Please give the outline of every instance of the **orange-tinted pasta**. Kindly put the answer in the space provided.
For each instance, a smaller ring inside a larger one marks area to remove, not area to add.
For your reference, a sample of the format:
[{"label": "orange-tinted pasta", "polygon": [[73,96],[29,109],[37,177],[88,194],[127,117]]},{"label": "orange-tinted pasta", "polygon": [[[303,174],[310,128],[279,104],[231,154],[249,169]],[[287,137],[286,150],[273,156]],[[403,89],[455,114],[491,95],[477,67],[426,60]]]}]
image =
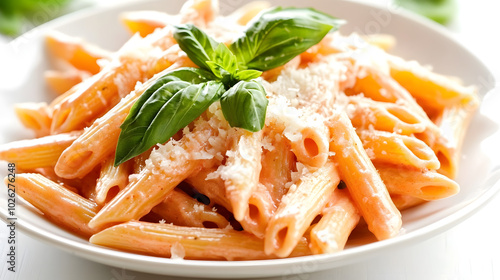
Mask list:
[{"label": "orange-tinted pasta", "polygon": [[[413,62],[400,59],[385,52],[395,43],[390,35],[357,36],[331,32],[322,41],[280,66],[265,71],[256,79],[265,91],[266,113],[262,130],[255,132],[229,126],[225,104],[216,101],[190,123],[166,141],[147,147],[143,153],[117,166],[113,165],[121,126],[137,99],[164,75],[181,67],[198,67],[176,41],[179,24],[194,24],[214,39],[229,46],[241,35],[245,25],[269,4],[262,2],[253,2],[227,16],[220,15],[216,0],[188,0],[177,15],[148,11],[123,14],[122,21],[134,35],[117,52],[111,53],[77,38],[55,33],[47,36],[47,44],[54,62],[54,69],[45,72],[47,83],[59,94],[49,103],[21,103],[14,110],[22,124],[33,132],[37,138],[0,145],[0,159],[15,163],[19,173],[16,178],[18,194],[38,209],[52,222],[99,245],[137,253],[163,257],[212,260],[246,260],[280,258],[337,252],[343,249],[356,226],[366,226],[379,241],[400,235],[403,220],[400,211],[432,200],[443,199],[458,193],[459,185],[451,179],[457,174],[459,156],[467,125],[478,103],[475,89],[438,74]],[[242,72],[233,72],[229,83],[225,77],[205,75],[222,83],[226,91]],[[241,70],[246,67],[237,55],[235,65]],[[221,47],[209,59],[233,59],[220,57]],[[171,102],[156,96],[147,102]],[[201,42],[208,48],[213,47],[211,39]],[[213,62],[210,67],[226,67]]]}]

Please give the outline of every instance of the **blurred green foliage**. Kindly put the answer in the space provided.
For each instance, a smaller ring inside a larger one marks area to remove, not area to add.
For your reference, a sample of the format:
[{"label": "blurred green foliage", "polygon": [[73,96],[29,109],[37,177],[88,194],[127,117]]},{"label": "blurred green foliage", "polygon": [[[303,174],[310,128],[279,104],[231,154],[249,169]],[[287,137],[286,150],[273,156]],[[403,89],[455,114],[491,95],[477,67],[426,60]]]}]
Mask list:
[{"label": "blurred green foliage", "polygon": [[23,31],[23,27],[31,28],[62,14],[64,6],[71,0],[0,0],[0,33],[10,36],[16,36]]},{"label": "blurred green foliage", "polygon": [[431,19],[441,24],[445,24],[449,22],[457,12],[457,5],[456,0],[395,0],[396,3],[402,7],[417,13],[421,15]]}]

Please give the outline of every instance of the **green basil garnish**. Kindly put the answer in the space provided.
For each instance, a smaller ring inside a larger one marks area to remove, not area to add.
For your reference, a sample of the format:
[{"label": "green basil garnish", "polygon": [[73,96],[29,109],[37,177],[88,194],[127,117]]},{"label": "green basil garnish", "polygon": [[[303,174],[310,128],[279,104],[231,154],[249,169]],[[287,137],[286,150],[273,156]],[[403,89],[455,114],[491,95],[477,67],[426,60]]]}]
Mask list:
[{"label": "green basil garnish", "polygon": [[211,70],[210,69],[206,62],[208,61],[212,61],[214,54],[215,50],[219,44],[214,39],[210,37],[204,32],[195,26],[191,24],[187,24],[185,25],[175,26],[174,37],[180,47],[196,65],[207,70]]},{"label": "green basil garnish", "polygon": [[250,22],[245,34],[237,40],[231,45],[231,49],[237,56],[241,68],[249,68],[263,71],[272,69],[280,66],[286,63],[309,48],[320,42],[328,32],[336,30],[344,21],[330,16],[313,9],[285,8],[277,7],[261,14],[261,16]]},{"label": "green basil garnish", "polygon": [[251,80],[253,81],[240,81],[223,94],[220,101],[223,114],[225,118],[232,127],[239,127],[254,132],[260,131],[264,126],[265,122],[265,118],[268,101],[266,97],[266,93],[264,88],[259,81]]},{"label": "green basil garnish", "polygon": [[257,78],[266,70],[281,66],[320,41],[329,32],[337,29],[343,21],[312,9],[284,8],[279,7],[264,12],[257,18],[249,23],[244,35],[228,46],[213,39],[200,29],[191,24],[175,26],[173,35],[179,46],[199,68],[181,68],[170,72],[161,77],[143,93],[133,106],[122,125],[115,155],[115,166],[120,164],[146,151],[154,145],[166,142],[176,133],[198,117],[214,102],[220,100],[223,115],[231,126],[239,127],[255,133],[264,127],[268,102],[265,89]]}]

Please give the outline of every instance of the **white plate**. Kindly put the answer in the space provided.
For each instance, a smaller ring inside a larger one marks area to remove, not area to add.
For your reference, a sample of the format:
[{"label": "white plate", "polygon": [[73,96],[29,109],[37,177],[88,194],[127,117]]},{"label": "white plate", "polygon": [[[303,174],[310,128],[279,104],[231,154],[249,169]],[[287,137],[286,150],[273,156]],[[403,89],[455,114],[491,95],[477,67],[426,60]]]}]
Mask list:
[{"label": "white plate", "polygon": [[[18,200],[16,207],[17,225],[27,234],[65,250],[97,262],[144,272],[179,276],[225,278],[275,276],[308,272],[332,268],[355,262],[398,247],[410,245],[435,235],[457,224],[477,211],[499,190],[500,168],[499,160],[489,150],[500,138],[497,132],[499,120],[491,120],[483,114],[485,110],[481,110],[472,121],[464,146],[458,181],[462,188],[459,194],[451,198],[426,204],[404,212],[402,234],[394,239],[370,243],[361,237],[353,239],[345,250],[336,254],[311,256],[297,258],[260,261],[227,262],[211,261],[177,261],[122,252],[93,245],[58,228],[45,220],[38,214],[30,210]],[[43,48],[43,35],[45,31],[54,29],[73,35],[81,36],[111,50],[117,49],[129,36],[118,20],[119,13],[130,10],[153,9],[176,13],[181,5],[181,1],[156,1],[130,3],[116,7],[87,11],[58,19],[24,35],[9,45],[5,51],[0,52],[0,136],[0,144],[31,136],[13,116],[12,104],[16,102],[49,100],[51,96],[44,83],[42,73],[50,67]],[[498,88],[493,89],[495,84],[493,76],[477,58],[449,36],[443,28],[402,11],[395,6],[377,7],[354,2],[310,0],[305,4],[347,20],[348,24],[341,29],[344,34],[354,31],[365,34],[380,32],[392,34],[397,38],[397,47],[393,52],[408,59],[416,59],[425,64],[432,64],[435,70],[441,73],[460,77],[468,84],[478,84],[482,98],[487,94],[498,94]],[[0,211],[3,221],[7,218],[6,187],[0,191]],[[221,0],[222,11],[229,12],[244,1]],[[304,0],[276,0],[271,3],[286,6],[304,6]],[[0,166],[0,175],[5,175],[7,171],[6,163]]]}]

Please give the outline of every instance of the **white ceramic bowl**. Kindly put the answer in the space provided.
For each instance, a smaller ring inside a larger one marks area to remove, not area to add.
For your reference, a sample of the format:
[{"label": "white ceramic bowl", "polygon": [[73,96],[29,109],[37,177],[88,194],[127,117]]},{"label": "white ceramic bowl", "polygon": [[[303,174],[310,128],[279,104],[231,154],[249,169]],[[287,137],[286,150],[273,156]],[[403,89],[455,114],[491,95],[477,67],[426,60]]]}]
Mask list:
[{"label": "white ceramic bowl", "polygon": [[[106,264],[144,272],[179,276],[225,278],[274,276],[316,271],[345,265],[402,246],[407,246],[435,235],[455,225],[474,213],[489,200],[500,189],[500,164],[490,149],[500,138],[496,132],[499,120],[491,120],[479,112],[472,121],[464,146],[458,181],[461,186],[461,193],[451,198],[425,204],[404,212],[402,234],[394,239],[376,242],[359,237],[352,238],[345,250],[339,253],[287,259],[233,262],[174,260],[133,254],[95,246],[47,222],[42,216],[31,210],[18,199],[16,209],[17,225],[24,232],[38,239],[85,258]],[[117,49],[129,36],[118,20],[120,13],[124,11],[152,9],[176,13],[181,5],[181,1],[156,1],[129,3],[121,6],[90,10],[60,18],[22,36],[10,44],[2,54],[0,69],[0,143],[32,137],[13,116],[12,104],[17,102],[36,101],[47,101],[52,98],[44,83],[42,72],[50,67],[43,46],[43,32],[54,29],[73,35],[80,36],[111,50]],[[365,34],[380,32],[391,34],[397,38],[397,45],[393,53],[408,59],[415,59],[424,64],[431,64],[437,72],[460,77],[465,83],[478,85],[482,98],[487,94],[498,94],[498,88],[494,89],[494,77],[477,58],[452,38],[442,27],[404,12],[396,6],[378,7],[355,2],[311,0],[307,1],[291,0],[274,0],[273,4],[288,6],[310,6],[347,20],[348,24],[340,29],[346,34],[353,31]],[[6,188],[2,187],[0,194],[0,212],[3,220],[7,219]],[[244,2],[235,0],[221,0],[222,12],[229,12]],[[2,162],[0,176],[7,173],[7,164]]]}]

